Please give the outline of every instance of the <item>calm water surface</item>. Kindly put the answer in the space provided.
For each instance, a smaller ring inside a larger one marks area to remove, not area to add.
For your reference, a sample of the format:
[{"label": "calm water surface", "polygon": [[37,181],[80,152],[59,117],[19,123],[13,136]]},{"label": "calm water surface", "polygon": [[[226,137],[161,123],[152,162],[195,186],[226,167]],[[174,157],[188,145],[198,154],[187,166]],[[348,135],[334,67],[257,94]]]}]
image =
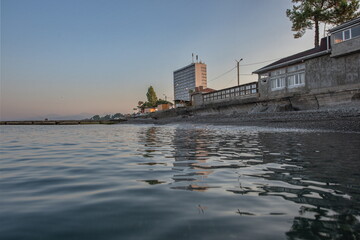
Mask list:
[{"label": "calm water surface", "polygon": [[163,126],[141,125],[82,125],[76,126],[0,126],[0,239],[360,239],[360,133],[322,132],[253,128],[180,125]]}]

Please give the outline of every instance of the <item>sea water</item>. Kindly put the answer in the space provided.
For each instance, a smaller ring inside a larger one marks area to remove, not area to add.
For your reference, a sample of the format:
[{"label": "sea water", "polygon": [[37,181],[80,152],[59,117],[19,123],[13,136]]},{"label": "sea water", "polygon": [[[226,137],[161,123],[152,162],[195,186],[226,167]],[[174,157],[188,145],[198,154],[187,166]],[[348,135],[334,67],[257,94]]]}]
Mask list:
[{"label": "sea water", "polygon": [[118,125],[35,126],[0,126],[0,239],[360,239],[360,133],[243,127],[228,127],[184,124],[159,126],[122,124]]}]

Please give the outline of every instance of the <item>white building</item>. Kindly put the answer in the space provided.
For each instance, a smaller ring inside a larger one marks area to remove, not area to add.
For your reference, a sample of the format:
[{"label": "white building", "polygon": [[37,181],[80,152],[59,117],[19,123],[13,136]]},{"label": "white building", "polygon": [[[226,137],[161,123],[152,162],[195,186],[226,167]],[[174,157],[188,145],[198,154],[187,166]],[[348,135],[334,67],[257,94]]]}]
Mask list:
[{"label": "white building", "polygon": [[196,86],[197,87],[201,86],[205,88],[207,87],[207,81],[206,64],[201,62],[197,63],[193,63],[173,72],[174,80],[174,98],[175,102],[186,102],[190,101],[190,92],[194,91]]}]

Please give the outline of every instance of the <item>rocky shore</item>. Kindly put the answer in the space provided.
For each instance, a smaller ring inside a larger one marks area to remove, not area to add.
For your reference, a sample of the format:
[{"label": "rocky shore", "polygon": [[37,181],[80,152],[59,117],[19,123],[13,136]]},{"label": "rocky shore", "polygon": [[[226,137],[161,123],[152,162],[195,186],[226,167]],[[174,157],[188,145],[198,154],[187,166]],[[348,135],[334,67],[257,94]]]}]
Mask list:
[{"label": "rocky shore", "polygon": [[276,112],[241,113],[235,113],[228,115],[219,114],[205,115],[192,115],[191,113],[174,117],[165,117],[161,118],[151,115],[145,118],[138,118],[130,119],[125,123],[133,123],[137,124],[141,123],[146,124],[169,124],[184,123],[199,124],[222,125],[247,126],[272,127],[279,128],[317,129],[320,130],[343,131],[360,132],[360,105],[358,102],[357,104],[344,106],[337,106],[336,108],[332,108],[316,110],[300,111]]}]

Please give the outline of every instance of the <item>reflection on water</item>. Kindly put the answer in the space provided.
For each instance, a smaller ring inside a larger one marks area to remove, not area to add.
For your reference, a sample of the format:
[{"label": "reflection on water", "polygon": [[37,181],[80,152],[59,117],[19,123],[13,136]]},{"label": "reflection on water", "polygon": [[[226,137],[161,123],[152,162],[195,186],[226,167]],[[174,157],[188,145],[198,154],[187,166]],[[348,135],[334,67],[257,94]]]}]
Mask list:
[{"label": "reflection on water", "polygon": [[[290,132],[253,131],[212,130],[208,128],[191,128],[179,127],[174,130],[172,142],[173,172],[172,181],[168,182],[170,189],[176,189],[194,191],[206,191],[212,188],[218,188],[236,194],[256,196],[278,196],[299,205],[298,214],[293,220],[292,227],[285,234],[290,239],[360,239],[360,226],[359,222],[360,208],[360,166],[359,135],[342,133]],[[163,129],[159,127],[150,127],[145,132],[139,132],[139,139],[147,141],[145,146],[152,146],[144,152],[157,152],[151,147],[161,143]],[[228,183],[229,178],[213,180],[210,175],[221,169],[224,176],[227,171],[230,175],[237,174],[237,185],[232,185]],[[257,214],[237,209],[236,213],[242,216],[256,216]],[[285,215],[285,212],[270,212],[269,215]],[[199,212],[204,213],[204,209],[199,205]]]},{"label": "reflection on water", "polygon": [[7,239],[59,239],[68,237],[78,239],[120,239],[182,239],[360,239],[360,133],[318,132],[254,128],[198,126],[186,125],[158,126],[114,125],[110,126],[37,126],[17,127],[5,126],[1,128],[0,203],[0,234]]}]

